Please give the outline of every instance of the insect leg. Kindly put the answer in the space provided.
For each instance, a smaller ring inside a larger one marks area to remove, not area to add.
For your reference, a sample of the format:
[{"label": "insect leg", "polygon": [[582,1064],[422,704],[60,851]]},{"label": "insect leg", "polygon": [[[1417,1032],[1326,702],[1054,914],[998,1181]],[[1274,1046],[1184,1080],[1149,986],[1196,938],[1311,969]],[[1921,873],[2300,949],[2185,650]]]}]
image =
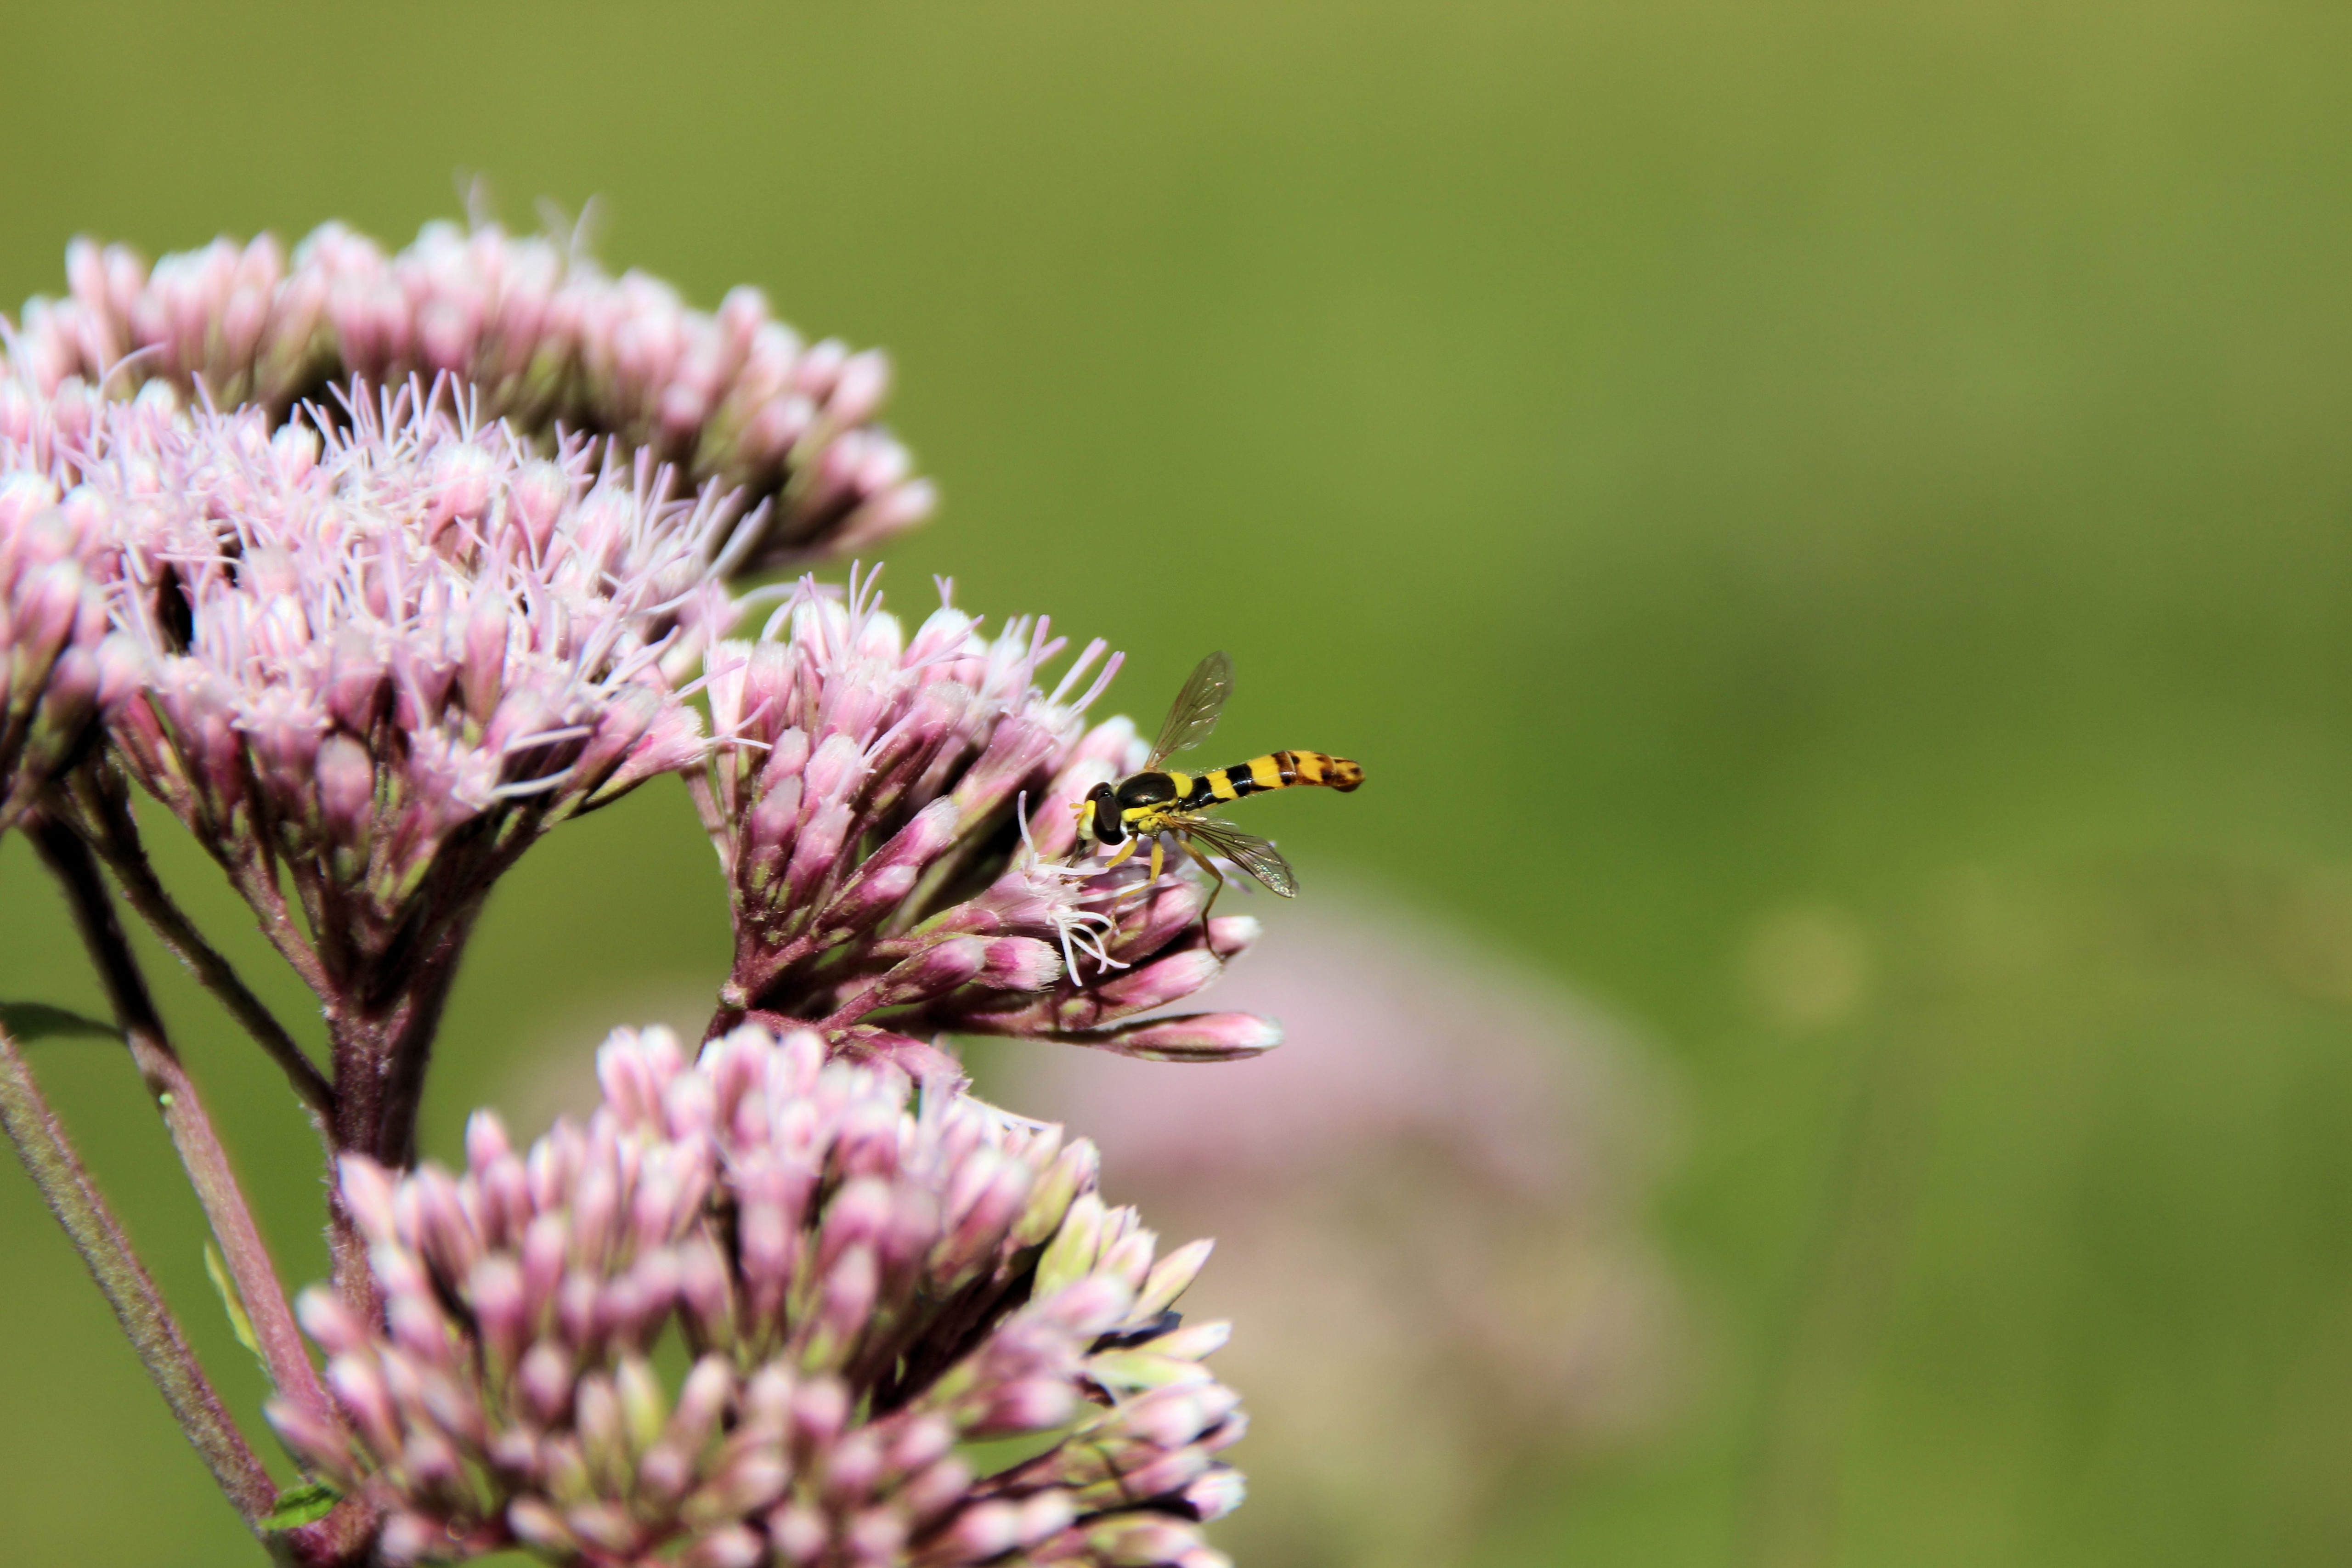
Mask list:
[{"label": "insect leg", "polygon": [[1100,868],[1101,873],[1115,869],[1134,855],[1139,846],[1140,840],[1131,835],[1123,846]]},{"label": "insect leg", "polygon": [[1201,911],[1201,920],[1204,940],[1206,939],[1209,913],[1225,884],[1225,879],[1211,858],[1203,853],[1189,839],[1180,840],[1186,853],[1207,872],[1211,881],[1212,890]]},{"label": "insect leg", "polygon": [[1163,874],[1165,864],[1164,846],[1160,837],[1155,835],[1153,838],[1147,887],[1155,886]]}]

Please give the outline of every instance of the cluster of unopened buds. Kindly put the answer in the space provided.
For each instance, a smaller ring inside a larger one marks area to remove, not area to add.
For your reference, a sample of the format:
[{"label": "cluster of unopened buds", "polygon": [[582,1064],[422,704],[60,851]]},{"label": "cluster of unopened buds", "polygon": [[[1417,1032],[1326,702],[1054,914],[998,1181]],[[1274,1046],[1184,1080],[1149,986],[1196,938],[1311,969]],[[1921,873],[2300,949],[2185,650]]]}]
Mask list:
[{"label": "cluster of unopened buds", "polygon": [[[1072,808],[1145,760],[1132,723],[1087,718],[1119,665],[1097,640],[1051,676],[1066,645],[1040,617],[989,633],[948,600],[909,635],[865,578],[740,590],[745,574],[869,546],[927,514],[932,491],[875,418],[888,380],[881,357],[796,337],[748,289],[703,314],[653,279],[607,277],[569,243],[436,225],[397,255],[331,224],[287,256],[268,237],[159,260],[77,241],[66,299],[30,305],[0,354],[0,826],[28,826],[66,893],[222,1247],[223,1291],[278,1389],[268,1412],[307,1479],[283,1495],[207,1383],[5,1035],[0,1035],[0,1116],[221,1486],[282,1559],[310,1568],[451,1561],[511,1546],[591,1568],[1007,1563],[1218,1564],[1199,1527],[1238,1504],[1236,1399],[1202,1367],[1223,1326],[1182,1327],[1170,1308],[1208,1255],[1202,1243],[1156,1259],[1153,1236],[1096,1194],[1093,1147],[969,1099],[953,1037],[1011,1035],[1169,1061],[1234,1059],[1276,1045],[1275,1026],[1242,1013],[1170,1014],[1257,937],[1249,917],[1206,919],[1199,889],[1091,857]],[[520,1152],[488,1115],[473,1121],[464,1175],[416,1164],[415,1123],[441,1009],[493,882],[549,831],[663,774],[684,774],[723,864],[735,945],[699,1054],[663,1032],[616,1036],[602,1054],[603,1106]],[[328,1147],[333,1282],[291,1308],[120,926],[107,878],[284,1069]],[[322,1069],[176,905],[141,846],[134,785],[202,844],[318,1003],[331,1058]],[[1021,1438],[1013,1460],[973,1446]]]},{"label": "cluster of unopened buds", "polygon": [[36,468],[0,473],[0,831],[24,814],[51,784],[89,749],[102,714],[119,706],[132,689],[138,674],[129,647],[110,635],[103,582],[110,569],[103,530],[91,527],[80,497],[69,511],[53,478]]},{"label": "cluster of unopened buds", "polygon": [[[1235,1398],[1201,1363],[1225,1339],[1224,1324],[1181,1326],[1171,1309],[1207,1257],[1202,1243],[1155,1258],[1155,1237],[1097,1195],[1094,1148],[1004,1118],[954,1092],[910,1096],[904,1074],[832,1059],[817,1035],[746,1026],[705,1047],[696,1062],[664,1031],[616,1035],[599,1057],[604,1100],[592,1117],[517,1152],[487,1112],[473,1120],[463,1175],[428,1165],[398,1178],[360,1156],[346,1159],[341,1185],[370,1242],[383,1312],[364,1315],[325,1290],[301,1302],[349,1430],[273,1406],[281,1435],[321,1476],[387,1510],[383,1552],[394,1563],[461,1557],[520,1542],[565,1562],[745,1568],[765,1563],[1215,1563],[1197,1528],[1239,1502],[1239,1478],[1215,1457],[1243,1432]],[[989,1473],[967,1445],[1014,1437],[1045,1442],[1042,1451]],[[650,1358],[673,1331],[693,1361],[673,1396]]]},{"label": "cluster of unopened buds", "polygon": [[737,957],[721,999],[737,1015],[811,1024],[845,1052],[895,1060],[921,1076],[950,1067],[926,1038],[940,1032],[1050,1037],[1162,1060],[1255,1055],[1279,1040],[1269,1023],[1245,1015],[1205,1014],[1124,1022],[1198,992],[1257,936],[1258,922],[1243,915],[1203,921],[1201,893],[1178,879],[1144,887],[1139,870],[1098,876],[1079,850],[1072,808],[1095,785],[1138,767],[1143,748],[1124,717],[1087,727],[1084,716],[1118,667],[1098,640],[1081,651],[1049,693],[1038,685],[1040,667],[1064,648],[1045,622],[1018,620],[990,639],[971,616],[945,603],[911,637],[856,577],[838,598],[805,580],[792,590],[757,642],[719,641],[709,655],[716,749],[698,795],[730,879],[737,931]]}]

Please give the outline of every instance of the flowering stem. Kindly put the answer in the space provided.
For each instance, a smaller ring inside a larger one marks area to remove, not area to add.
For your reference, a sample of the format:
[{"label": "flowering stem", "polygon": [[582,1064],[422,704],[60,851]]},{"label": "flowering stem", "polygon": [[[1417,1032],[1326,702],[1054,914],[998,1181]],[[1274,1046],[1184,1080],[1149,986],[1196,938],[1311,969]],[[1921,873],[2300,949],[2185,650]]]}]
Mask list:
[{"label": "flowering stem", "polygon": [[175,1418],[247,1524],[256,1527],[275,1507],[277,1489],[211,1387],[160,1294],[71,1147],[14,1042],[0,1032],[0,1120],[43,1197],[77,1248]]},{"label": "flowering stem", "polygon": [[318,955],[295,921],[280,890],[274,866],[247,856],[236,862],[223,862],[241,895],[261,918],[260,927],[267,939],[314,993],[324,994],[328,979]]},{"label": "flowering stem", "polygon": [[36,847],[63,887],[133,1059],[158,1107],[220,1247],[254,1331],[257,1348],[279,1394],[328,1422],[338,1419],[308,1355],[271,1258],[195,1088],[169,1041],[89,845],[67,824],[40,817],[30,827]]},{"label": "flowering stem", "polygon": [[[403,991],[387,1007],[330,1005],[327,1021],[334,1056],[337,1110],[331,1134],[336,1153],[359,1153],[394,1168],[404,1168],[415,1159],[415,1131],[430,1051],[472,923],[471,912],[452,920],[432,939],[424,959],[406,973]],[[330,1241],[335,1281],[353,1308],[372,1310],[373,1289],[364,1239],[359,1235],[336,1187],[331,1189]]]},{"label": "flowering stem", "polygon": [[226,958],[205,942],[162,884],[143,849],[134,818],[125,800],[86,773],[76,779],[73,794],[81,824],[131,903],[163,942],[278,1064],[299,1099],[322,1127],[332,1125],[336,1100],[332,1086],[257,996],[247,986]]}]

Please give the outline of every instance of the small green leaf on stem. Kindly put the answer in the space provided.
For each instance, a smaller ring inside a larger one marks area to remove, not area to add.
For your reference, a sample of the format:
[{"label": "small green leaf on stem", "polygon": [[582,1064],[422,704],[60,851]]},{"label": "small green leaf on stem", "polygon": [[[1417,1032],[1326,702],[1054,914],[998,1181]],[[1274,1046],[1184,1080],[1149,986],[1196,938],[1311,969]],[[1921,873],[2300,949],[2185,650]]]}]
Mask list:
[{"label": "small green leaf on stem", "polygon": [[213,1241],[206,1239],[204,1248],[206,1271],[221,1299],[234,1332],[239,1343],[261,1361],[266,1373],[270,1371],[250,1317],[230,1273],[225,1258]]},{"label": "small green leaf on stem", "polygon": [[22,1044],[50,1037],[68,1037],[121,1038],[120,1031],[111,1025],[54,1005],[35,1002],[0,1002],[0,1027]]},{"label": "small green leaf on stem", "polygon": [[331,1487],[317,1482],[308,1482],[288,1489],[278,1495],[275,1510],[261,1521],[262,1529],[270,1531],[292,1531],[315,1522],[326,1517],[341,1500],[341,1495]]}]

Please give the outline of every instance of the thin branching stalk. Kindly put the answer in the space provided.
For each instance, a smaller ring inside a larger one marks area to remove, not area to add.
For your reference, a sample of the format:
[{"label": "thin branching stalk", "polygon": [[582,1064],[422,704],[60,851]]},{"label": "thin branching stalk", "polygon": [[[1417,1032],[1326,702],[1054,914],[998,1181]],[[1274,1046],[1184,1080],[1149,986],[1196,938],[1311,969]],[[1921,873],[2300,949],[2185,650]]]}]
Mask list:
[{"label": "thin branching stalk", "polygon": [[38,1190],[79,1253],[172,1413],[247,1524],[257,1530],[274,1508],[278,1490],[205,1375],[168,1308],[68,1142],[64,1128],[46,1101],[15,1041],[0,1031],[0,1120]]},{"label": "thin branching stalk", "polygon": [[296,1094],[323,1128],[333,1126],[335,1089],[267,1006],[242,980],[229,962],[205,940],[160,881],[143,848],[133,815],[120,791],[85,772],[75,780],[71,793],[80,823],[131,903],[163,943],[239,1023],[286,1075]]},{"label": "thin branching stalk", "polygon": [[118,1026],[169,1131],[212,1227],[254,1331],[257,1350],[280,1395],[331,1422],[338,1419],[306,1352],[274,1264],[198,1093],[168,1038],[89,845],[67,824],[42,818],[30,825],[35,847],[59,881],[114,1011]]}]

